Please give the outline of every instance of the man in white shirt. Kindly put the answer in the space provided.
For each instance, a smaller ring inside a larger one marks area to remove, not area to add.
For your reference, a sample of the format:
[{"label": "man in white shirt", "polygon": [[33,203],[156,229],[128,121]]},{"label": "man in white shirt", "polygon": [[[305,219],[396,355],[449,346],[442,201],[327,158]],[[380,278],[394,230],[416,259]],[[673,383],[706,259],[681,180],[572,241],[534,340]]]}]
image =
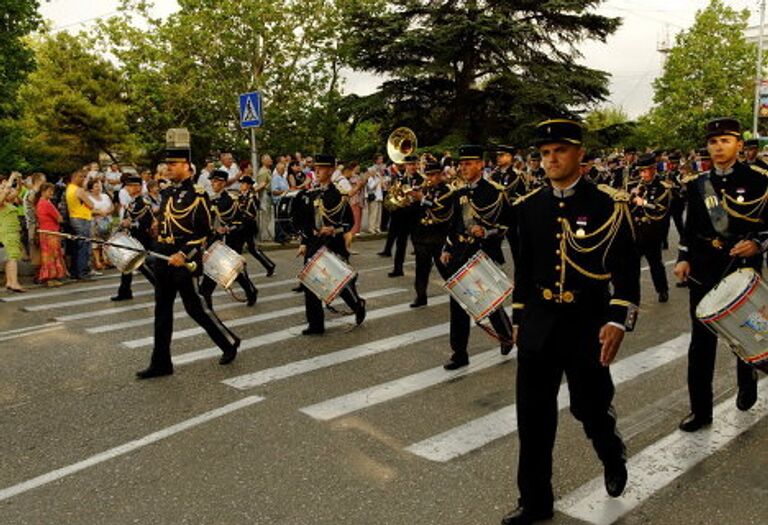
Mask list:
[{"label": "man in white shirt", "polygon": [[117,163],[113,163],[105,173],[105,189],[112,195],[120,189],[121,185],[121,180],[122,174],[119,169],[119,165]]},{"label": "man in white shirt", "polygon": [[240,169],[234,161],[232,154],[228,152],[223,152],[220,156],[221,165],[220,169],[224,170],[229,174],[229,178],[227,182],[227,190],[239,190],[239,183]]},{"label": "man in white shirt", "polygon": [[203,170],[202,170],[198,179],[197,184],[201,185],[212,198],[215,194],[212,185],[210,181],[210,176],[215,169],[213,161],[208,161],[205,166]]}]

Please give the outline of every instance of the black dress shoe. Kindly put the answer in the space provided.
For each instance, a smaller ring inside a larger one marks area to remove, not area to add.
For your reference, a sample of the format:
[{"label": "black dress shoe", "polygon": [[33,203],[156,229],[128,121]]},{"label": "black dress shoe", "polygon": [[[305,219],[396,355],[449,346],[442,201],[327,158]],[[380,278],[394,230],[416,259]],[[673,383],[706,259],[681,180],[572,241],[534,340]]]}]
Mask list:
[{"label": "black dress shoe", "polygon": [[402,276],[405,274],[401,271],[393,271],[388,273],[388,276],[392,278]]},{"label": "black dress shoe", "polygon": [[741,411],[746,411],[753,407],[757,400],[757,384],[755,380],[747,386],[740,386],[737,394],[736,403],[737,408]]},{"label": "black dress shoe", "polygon": [[425,298],[421,299],[417,298],[414,302],[410,304],[410,308],[418,308],[427,306],[427,299]]},{"label": "black dress shoe", "polygon": [[307,329],[302,330],[301,334],[307,336],[319,335],[323,335],[324,333],[324,329],[305,328]]},{"label": "black dress shoe", "polygon": [[121,295],[111,296],[110,300],[114,302],[124,301],[133,299],[133,295],[124,295],[126,296]]},{"label": "black dress shoe", "polygon": [[443,369],[450,371],[458,369],[469,365],[469,359],[460,359],[456,360],[453,358],[443,365]]},{"label": "black dress shoe", "polygon": [[712,421],[712,417],[700,417],[693,413],[691,413],[687,416],[680,422],[679,427],[680,430],[686,432],[695,432],[703,428],[711,425]]},{"label": "black dress shoe", "polygon": [[255,290],[248,296],[247,301],[247,306],[251,307],[255,305],[257,301],[258,295],[258,290]]},{"label": "black dress shoe", "polygon": [[391,253],[387,252],[379,252],[376,254],[382,257],[390,257],[392,256]]},{"label": "black dress shoe", "polygon": [[237,339],[234,345],[229,349],[223,352],[223,354],[220,359],[219,362],[220,365],[226,365],[234,361],[237,355],[241,340]]},{"label": "black dress shoe", "polygon": [[505,356],[510,354],[514,346],[514,345],[506,343],[502,343],[500,350],[501,355]]},{"label": "black dress shoe", "polygon": [[658,302],[661,303],[667,303],[669,299],[669,295],[668,291],[663,291],[658,294]]},{"label": "black dress shoe", "polygon": [[626,486],[628,475],[625,461],[621,461],[614,463],[605,465],[604,470],[604,480],[606,491],[608,495],[615,498],[619,497],[623,493]]},{"label": "black dress shoe", "polygon": [[366,303],[365,299],[360,298],[357,307],[355,311],[355,315],[356,325],[362,324],[366,317]]},{"label": "black dress shoe", "polygon": [[688,283],[685,281],[680,281],[682,282],[677,282],[675,286],[678,288],[684,288],[688,287]]},{"label": "black dress shoe", "polygon": [[541,521],[550,520],[553,516],[553,510],[530,510],[522,506],[520,506],[505,515],[501,521],[501,525],[528,525]]},{"label": "black dress shoe", "polygon": [[267,271],[266,276],[267,277],[272,277],[274,274],[276,267],[274,266]]},{"label": "black dress shoe", "polygon": [[301,284],[298,285],[298,286],[291,289],[293,292],[300,293],[304,291],[303,285]]},{"label": "black dress shoe", "polygon": [[146,369],[136,372],[137,379],[141,380],[171,375],[173,374],[173,368],[155,368],[151,366]]}]

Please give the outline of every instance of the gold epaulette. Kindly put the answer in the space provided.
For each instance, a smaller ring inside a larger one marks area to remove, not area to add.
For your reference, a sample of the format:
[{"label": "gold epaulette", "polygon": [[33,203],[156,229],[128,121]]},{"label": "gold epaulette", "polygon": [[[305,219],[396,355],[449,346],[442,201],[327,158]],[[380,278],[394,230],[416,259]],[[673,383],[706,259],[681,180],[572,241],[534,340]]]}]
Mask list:
[{"label": "gold epaulette", "polygon": [[670,189],[674,188],[674,184],[670,182],[666,181],[660,181],[662,186],[666,188],[666,189]]},{"label": "gold epaulette", "polygon": [[768,176],[768,170],[760,167],[755,164],[753,164],[749,166],[751,167],[750,168],[760,174],[766,176]]},{"label": "gold epaulette", "polygon": [[194,184],[194,188],[197,194],[205,194],[206,192],[205,188],[202,185],[198,184]]},{"label": "gold epaulette", "polygon": [[683,177],[681,180],[682,185],[683,184],[687,184],[696,180],[705,172],[701,173],[693,174]]},{"label": "gold epaulette", "polygon": [[630,198],[630,194],[624,190],[617,189],[605,184],[600,184],[596,187],[601,191],[607,194],[616,202],[629,202]]},{"label": "gold epaulette", "polygon": [[511,205],[515,206],[520,204],[544,188],[544,186],[541,186],[525,194],[518,197]]},{"label": "gold epaulette", "polygon": [[488,182],[495,188],[500,191],[505,191],[506,188],[501,184],[496,182],[491,179],[487,179]]}]

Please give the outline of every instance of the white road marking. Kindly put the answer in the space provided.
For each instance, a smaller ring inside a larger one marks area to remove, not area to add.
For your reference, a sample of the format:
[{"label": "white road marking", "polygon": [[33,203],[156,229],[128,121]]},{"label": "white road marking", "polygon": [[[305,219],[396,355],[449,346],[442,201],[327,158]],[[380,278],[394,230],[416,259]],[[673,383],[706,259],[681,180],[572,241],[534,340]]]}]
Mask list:
[{"label": "white road marking", "polygon": [[[64,327],[63,323],[53,322],[55,323],[48,323],[31,327],[27,327],[26,329],[13,330],[0,334],[0,342],[23,337],[36,335],[45,333],[62,328]],[[17,333],[10,333],[15,332]]]},{"label": "white road marking", "polygon": [[[447,462],[517,431],[516,403],[506,407],[409,446],[404,449],[423,458],[438,462]],[[611,372],[615,385],[632,380],[645,373],[667,364],[686,355],[691,334],[685,333],[676,338],[622,360],[611,366]],[[570,401],[567,386],[563,383],[558,398],[558,405],[560,409],[568,408]]]},{"label": "white road marking", "polygon": [[[628,461],[629,481],[624,495],[619,498],[612,498],[606,495],[602,476],[594,479],[572,492],[556,503],[556,508],[561,512],[595,525],[607,525],[615,522],[699,463],[715,453],[768,415],[768,401],[761,399],[749,412],[740,412],[735,408],[735,396],[715,406],[713,426],[694,433],[686,433],[678,430],[649,446]],[[760,380],[760,388],[768,388],[768,378]]]},{"label": "white road marking", "polygon": [[[306,327],[306,323],[281,330],[246,339],[241,342],[240,351],[247,350],[283,341],[297,337],[301,337],[300,332]],[[184,365],[201,360],[214,358],[220,356],[221,352],[217,347],[210,347],[205,349],[181,354],[173,359],[174,365]],[[412,311],[408,303],[396,305],[367,312],[366,320],[373,320],[396,315]],[[355,319],[352,315],[325,322],[326,330],[333,327],[344,326]],[[446,295],[430,298],[429,307],[447,303],[450,298]]]},{"label": "white road marking", "polygon": [[235,377],[223,381],[221,382],[236,389],[245,390],[267,384],[271,382],[288,378],[353,360],[400,348],[445,335],[449,332],[449,323],[442,324],[387,338],[369,342],[342,350],[282,365]]},{"label": "white road marking", "polygon": [[[33,312],[44,311],[52,309],[71,308],[71,307],[88,305],[103,302],[110,302],[110,296],[100,296],[81,299],[36,305],[23,307],[22,310],[26,312]],[[138,297],[154,295],[154,289],[148,290],[134,291],[132,296]],[[115,286],[115,293],[117,293],[117,289]]]},{"label": "white road marking", "polygon": [[301,412],[315,419],[326,421],[419,391],[435,385],[453,380],[508,361],[516,357],[516,351],[507,356],[500,355],[499,349],[495,348],[477,355],[473,355],[469,366],[453,371],[447,371],[441,366],[429,369],[422,372],[400,378],[318,403],[300,409]]},{"label": "white road marking", "polygon": [[[69,285],[53,289],[45,289],[45,291],[35,292],[30,292],[3,298],[3,302],[16,302],[35,299],[59,297],[88,292],[114,289],[116,284],[102,284],[100,285],[83,286]],[[142,278],[142,280],[135,280],[134,285],[146,285],[150,283]]]},{"label": "white road marking", "polygon": [[[669,260],[671,261],[666,261],[664,262],[664,266],[670,266],[675,265],[677,261],[675,260]],[[650,266],[646,265],[645,265],[641,267],[641,271],[648,271],[650,270]]]},{"label": "white road marking", "polygon": [[13,486],[0,490],[0,502],[28,491],[45,485],[104,462],[129,453],[222,416],[255,404],[265,399],[259,396],[250,396],[245,398],[186,420],[138,439],[113,448],[90,457],[74,464],[57,469]]},{"label": "white road marking", "polygon": [[[302,305],[250,316],[227,320],[223,323],[229,328],[280,318],[304,312],[306,306]],[[206,333],[201,327],[196,326],[191,328],[175,331],[173,332],[172,337],[173,341]],[[139,348],[152,345],[154,341],[154,336],[145,337],[120,343],[127,348]],[[365,298],[377,298],[401,293],[405,289],[399,288],[388,288],[369,292],[365,294]],[[153,318],[148,321],[153,323]]]}]

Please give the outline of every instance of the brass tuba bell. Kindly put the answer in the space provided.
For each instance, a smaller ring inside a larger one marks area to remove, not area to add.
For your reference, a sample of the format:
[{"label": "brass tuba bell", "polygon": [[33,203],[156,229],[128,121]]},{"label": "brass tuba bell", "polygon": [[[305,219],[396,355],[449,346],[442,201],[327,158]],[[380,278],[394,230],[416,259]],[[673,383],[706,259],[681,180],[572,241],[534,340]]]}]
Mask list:
[{"label": "brass tuba bell", "polygon": [[406,156],[415,153],[417,146],[417,138],[415,133],[410,129],[406,127],[400,127],[393,131],[388,138],[387,143],[387,152],[390,159],[397,164],[402,164]]}]

